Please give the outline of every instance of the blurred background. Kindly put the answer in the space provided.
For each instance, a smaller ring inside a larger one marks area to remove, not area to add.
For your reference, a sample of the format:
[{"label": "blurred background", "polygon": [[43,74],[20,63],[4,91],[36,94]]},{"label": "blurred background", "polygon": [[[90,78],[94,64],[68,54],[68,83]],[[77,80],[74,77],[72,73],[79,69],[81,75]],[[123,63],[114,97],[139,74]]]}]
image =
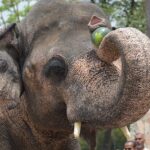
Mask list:
[{"label": "blurred background", "polygon": [[[103,10],[109,17],[112,27],[118,28],[121,27],[133,27],[137,28],[141,31],[146,34],[150,37],[150,0],[69,0],[72,1],[85,1],[89,2],[94,3],[103,9]],[[38,0],[0,0],[0,28],[4,28],[5,27],[9,24],[15,22],[20,22],[27,14],[32,7]],[[126,139],[120,129],[116,129],[102,129],[97,131],[97,134],[96,139],[97,145],[96,150],[122,150]],[[149,149],[150,147],[150,112],[148,112],[143,118],[136,122],[131,125],[128,125],[129,128],[132,135],[133,137],[135,133],[136,132],[142,132],[145,134],[146,140],[146,145]],[[89,150],[89,148],[87,142],[82,138],[81,137],[80,142],[82,150]]]}]

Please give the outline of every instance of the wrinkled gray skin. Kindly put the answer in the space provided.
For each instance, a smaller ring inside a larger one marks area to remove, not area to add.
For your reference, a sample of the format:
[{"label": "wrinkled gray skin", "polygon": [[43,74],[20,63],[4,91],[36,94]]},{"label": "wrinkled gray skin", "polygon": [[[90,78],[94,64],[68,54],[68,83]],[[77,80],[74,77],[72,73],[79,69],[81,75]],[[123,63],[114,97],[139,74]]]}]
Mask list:
[{"label": "wrinkled gray skin", "polygon": [[[94,128],[108,128],[121,127],[135,121],[144,115],[148,110],[150,106],[150,49],[150,40],[143,34],[139,31],[133,28],[121,28],[111,32],[105,37],[101,44],[99,49],[95,49],[91,42],[90,35],[87,25],[93,15],[106,19],[106,26],[110,26],[105,16],[101,10],[93,4],[87,3],[74,3],[70,4],[61,0],[41,0],[32,10],[29,14],[20,24],[14,25],[9,28],[0,35],[0,103],[1,107],[0,112],[0,150],[79,150],[80,147],[77,141],[72,136],[74,122],[78,121],[82,122],[82,129],[85,137],[89,135],[84,132],[94,130]],[[121,65],[117,64],[121,58]],[[117,63],[113,62],[117,59]]]}]

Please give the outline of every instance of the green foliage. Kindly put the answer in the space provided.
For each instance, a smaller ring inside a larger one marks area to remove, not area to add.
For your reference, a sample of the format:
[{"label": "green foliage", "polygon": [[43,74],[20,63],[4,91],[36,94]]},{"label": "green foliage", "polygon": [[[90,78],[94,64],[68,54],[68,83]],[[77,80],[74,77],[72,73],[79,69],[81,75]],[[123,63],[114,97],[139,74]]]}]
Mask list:
[{"label": "green foliage", "polygon": [[[110,146],[111,148],[111,150],[122,150],[125,142],[126,142],[126,139],[122,132],[118,127],[117,129],[113,129],[111,133],[110,137],[109,137],[112,142],[112,143],[113,144],[107,142],[107,144],[112,144]],[[97,142],[96,149],[97,150],[103,150],[104,148],[103,149],[104,144],[104,140],[106,132],[106,130],[105,129],[101,130],[103,129],[97,131],[97,133],[96,144]],[[80,140],[81,150],[89,150],[89,148],[87,143],[82,137]],[[106,140],[110,141],[109,140],[109,139],[105,139]]]},{"label": "green foliage", "polygon": [[2,0],[0,3],[0,26],[6,26],[8,24],[15,22],[20,22],[24,16],[28,13],[31,8],[32,4],[33,1],[34,3],[34,0]]},{"label": "green foliage", "polygon": [[[142,31],[145,32],[146,28],[146,23],[144,7],[143,5],[144,1],[142,0],[99,0],[100,2],[98,5],[103,8],[106,14],[108,14],[109,17],[110,15],[110,21],[112,22],[112,26],[121,27],[127,26],[131,26],[137,28]],[[13,22],[18,22],[28,13],[32,6],[32,2],[35,2],[39,0],[2,0],[0,4],[0,26],[5,26]]]},{"label": "green foliage", "polygon": [[99,130],[97,133],[96,144],[97,142],[96,150],[100,150],[102,147],[104,136],[104,134],[105,130]]},{"label": "green foliage", "polygon": [[[110,145],[111,149],[112,150],[123,150],[124,144],[126,141],[126,139],[122,132],[118,127],[117,129],[113,129],[111,133],[110,139],[112,140],[112,144]],[[96,150],[103,150],[104,148],[103,149],[105,134],[106,134],[106,130],[104,129],[99,130],[97,131],[96,144],[97,142],[96,146]],[[89,147],[86,141],[82,138],[81,137],[79,141],[80,141],[81,150],[89,150]],[[110,143],[105,143],[108,144]],[[109,140],[108,138],[107,140]]]},{"label": "green foliage", "polygon": [[125,137],[120,129],[113,129],[112,132],[111,136],[112,134],[113,144],[114,150],[122,150],[125,142],[126,142],[126,138]]},{"label": "green foliage", "polygon": [[82,138],[80,138],[80,142],[81,150],[89,150],[89,148],[87,142]]},{"label": "green foliage", "polygon": [[117,27],[133,27],[137,28],[142,31],[145,32],[146,28],[146,20],[144,6],[144,1],[142,0],[109,0],[101,0],[99,4],[99,6],[103,8],[104,12],[110,16],[110,21],[112,22],[112,26],[113,24]]}]

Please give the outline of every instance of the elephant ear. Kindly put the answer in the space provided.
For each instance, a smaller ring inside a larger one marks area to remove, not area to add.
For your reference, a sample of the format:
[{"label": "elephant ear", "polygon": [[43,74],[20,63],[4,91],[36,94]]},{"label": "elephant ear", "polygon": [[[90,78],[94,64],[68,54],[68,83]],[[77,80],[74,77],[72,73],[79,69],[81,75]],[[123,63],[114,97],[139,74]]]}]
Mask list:
[{"label": "elephant ear", "polygon": [[19,62],[19,58],[18,39],[18,35],[16,31],[16,24],[13,24],[0,33],[0,106],[4,106],[11,109],[13,107],[19,102],[22,84],[21,85],[21,80]]},{"label": "elephant ear", "polygon": [[100,27],[107,27],[111,29],[111,25],[109,24],[105,18],[102,18],[95,15],[93,15],[90,20],[88,24],[88,29],[89,27],[90,32],[92,32],[96,29]]}]

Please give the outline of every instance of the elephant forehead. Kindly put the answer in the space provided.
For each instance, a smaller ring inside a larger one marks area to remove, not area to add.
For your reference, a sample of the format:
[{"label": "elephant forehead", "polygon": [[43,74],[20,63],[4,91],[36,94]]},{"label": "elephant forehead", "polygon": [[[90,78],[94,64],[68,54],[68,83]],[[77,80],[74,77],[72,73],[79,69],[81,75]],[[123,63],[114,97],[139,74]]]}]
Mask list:
[{"label": "elephant forehead", "polygon": [[70,32],[70,36],[69,34],[64,40],[63,34],[59,33],[49,34],[49,33],[42,35],[34,42],[33,48],[27,60],[25,62],[30,61],[31,64],[37,66],[35,65],[45,64],[53,57],[57,56],[58,55],[62,57],[68,62],[72,60],[75,57],[82,54],[86,53],[92,49],[92,44],[90,38],[89,32],[83,29],[82,34],[79,33],[81,33],[80,31],[74,32]]},{"label": "elephant forehead", "polygon": [[[65,30],[75,30],[75,31],[79,30],[84,27],[88,32],[87,25],[90,19],[93,14],[104,18],[106,17],[102,11],[98,8],[95,6],[91,4],[82,4],[70,3],[72,4],[61,2],[51,2],[50,0],[46,3],[42,2],[35,7],[33,9],[29,14],[27,18],[23,21],[20,24],[21,29],[25,35],[25,37],[28,36],[27,41],[29,42],[27,43],[32,43],[37,36],[41,34],[41,32],[45,31],[49,31],[53,32],[56,28],[58,32],[64,33]],[[68,33],[69,32],[66,32],[66,36]]]}]

